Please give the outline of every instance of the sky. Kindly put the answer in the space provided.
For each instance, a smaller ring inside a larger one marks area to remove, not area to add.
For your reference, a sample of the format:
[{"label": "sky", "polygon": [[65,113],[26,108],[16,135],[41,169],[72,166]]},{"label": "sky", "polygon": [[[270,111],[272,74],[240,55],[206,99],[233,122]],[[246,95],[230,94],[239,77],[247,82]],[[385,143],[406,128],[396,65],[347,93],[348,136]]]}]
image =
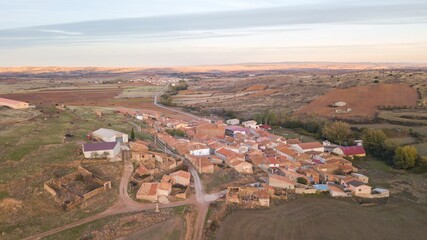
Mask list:
[{"label": "sky", "polygon": [[427,62],[427,0],[301,0],[297,1],[281,0],[105,0],[0,0],[0,66],[112,66],[157,67],[225,64],[259,62]]}]

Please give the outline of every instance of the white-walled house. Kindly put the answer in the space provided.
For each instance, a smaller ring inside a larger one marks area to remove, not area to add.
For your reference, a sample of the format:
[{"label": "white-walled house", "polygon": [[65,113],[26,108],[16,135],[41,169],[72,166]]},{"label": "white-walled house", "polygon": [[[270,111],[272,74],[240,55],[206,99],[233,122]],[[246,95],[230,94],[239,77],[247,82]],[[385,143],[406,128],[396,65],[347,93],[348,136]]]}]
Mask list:
[{"label": "white-walled house", "polygon": [[242,126],[248,128],[257,129],[260,127],[256,124],[258,123],[254,120],[248,120],[250,121],[246,121],[242,122]]},{"label": "white-walled house", "polygon": [[226,124],[229,125],[238,125],[240,123],[239,119],[228,119],[227,121],[226,119]]},{"label": "white-walled house", "polygon": [[191,155],[198,156],[205,156],[210,155],[210,147],[206,145],[202,144],[194,144],[189,146],[189,151]]},{"label": "white-walled house", "polygon": [[303,153],[312,151],[317,152],[324,152],[324,147],[321,143],[317,142],[306,142],[308,143],[304,143],[292,144],[291,147],[292,148],[296,151],[300,153]]},{"label": "white-walled house", "polygon": [[92,136],[101,140],[105,142],[120,142],[127,143],[128,141],[128,135],[124,133],[119,132],[111,129],[100,128],[92,133]]},{"label": "white-walled house", "polygon": [[101,142],[97,143],[87,143],[82,145],[82,147],[83,153],[85,158],[103,158],[101,157],[112,158],[116,156],[116,155],[120,153],[120,143],[118,142]]}]

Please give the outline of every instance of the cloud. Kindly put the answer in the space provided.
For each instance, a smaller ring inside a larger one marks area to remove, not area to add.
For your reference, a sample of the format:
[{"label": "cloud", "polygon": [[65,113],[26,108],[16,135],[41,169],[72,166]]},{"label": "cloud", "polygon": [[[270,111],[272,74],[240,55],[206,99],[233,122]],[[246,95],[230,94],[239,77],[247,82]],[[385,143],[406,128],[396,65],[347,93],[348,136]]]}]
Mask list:
[{"label": "cloud", "polygon": [[300,5],[281,7],[252,9],[196,14],[169,15],[138,18],[115,19],[80,22],[4,30],[0,30],[0,48],[19,47],[27,47],[45,45],[89,44],[94,42],[141,41],[170,41],[186,39],[211,38],[227,37],[239,35],[262,34],[276,31],[280,32],[291,31],[309,26],[330,25],[346,25],[350,27],[355,24],[373,25],[418,24],[427,22],[427,2],[417,2],[403,3],[395,1],[389,4],[357,3],[348,4],[339,2],[333,5],[318,4]]},{"label": "cloud", "polygon": [[67,35],[81,35],[84,33],[78,32],[72,32],[60,30],[47,30],[44,29],[40,30],[41,32],[50,33],[55,33]]}]

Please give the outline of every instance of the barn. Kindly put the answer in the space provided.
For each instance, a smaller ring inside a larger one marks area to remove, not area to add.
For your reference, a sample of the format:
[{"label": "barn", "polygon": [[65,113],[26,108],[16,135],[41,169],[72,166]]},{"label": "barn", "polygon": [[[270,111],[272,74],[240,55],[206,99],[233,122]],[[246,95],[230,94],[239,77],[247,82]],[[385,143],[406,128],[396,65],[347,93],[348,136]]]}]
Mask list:
[{"label": "barn", "polygon": [[25,109],[29,108],[29,104],[26,102],[18,101],[10,99],[4,98],[0,98],[0,106],[4,106],[8,107],[12,109]]},{"label": "barn", "polygon": [[128,135],[111,129],[100,128],[92,133],[92,136],[105,142],[122,142],[127,143],[128,141]]}]

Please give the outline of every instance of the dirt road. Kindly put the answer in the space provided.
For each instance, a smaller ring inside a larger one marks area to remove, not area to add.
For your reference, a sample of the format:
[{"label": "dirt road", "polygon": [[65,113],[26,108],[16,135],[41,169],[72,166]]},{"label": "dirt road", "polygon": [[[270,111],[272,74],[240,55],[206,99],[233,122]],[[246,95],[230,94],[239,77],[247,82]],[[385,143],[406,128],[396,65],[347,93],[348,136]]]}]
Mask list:
[{"label": "dirt road", "polygon": [[[129,182],[130,177],[133,171],[133,167],[132,163],[127,159],[124,163],[124,167],[119,189],[119,198],[117,202],[112,206],[105,211],[101,213],[80,220],[36,235],[29,237],[25,239],[38,239],[63,231],[84,224],[106,217],[124,213],[128,213],[141,211],[146,210],[151,210],[156,208],[156,204],[144,204],[136,202],[130,197],[127,191],[127,187]],[[197,199],[193,198],[189,198],[184,201],[168,203],[169,204],[159,204],[159,208],[167,208],[186,205],[195,204]]]}]

